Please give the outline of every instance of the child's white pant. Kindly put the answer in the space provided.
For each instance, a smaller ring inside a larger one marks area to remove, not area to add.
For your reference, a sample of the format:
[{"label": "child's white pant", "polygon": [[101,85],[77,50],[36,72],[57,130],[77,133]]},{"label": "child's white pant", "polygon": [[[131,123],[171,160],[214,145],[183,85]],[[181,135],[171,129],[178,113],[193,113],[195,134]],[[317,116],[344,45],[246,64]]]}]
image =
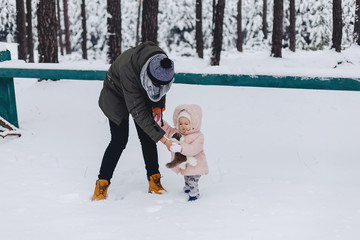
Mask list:
[{"label": "child's white pant", "polygon": [[198,196],[199,194],[199,192],[198,183],[201,176],[202,175],[194,175],[192,176],[184,176],[185,182],[185,190],[190,190],[189,195],[192,196]]}]

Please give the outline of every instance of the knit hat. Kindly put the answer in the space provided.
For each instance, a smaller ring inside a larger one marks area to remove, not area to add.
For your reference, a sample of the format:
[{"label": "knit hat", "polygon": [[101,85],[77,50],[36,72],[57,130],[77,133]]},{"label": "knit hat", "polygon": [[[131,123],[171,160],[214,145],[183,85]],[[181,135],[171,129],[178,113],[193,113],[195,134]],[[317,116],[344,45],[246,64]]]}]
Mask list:
[{"label": "knit hat", "polygon": [[184,110],[180,112],[177,119],[177,128],[179,128],[179,120],[182,116],[183,117],[187,118],[190,122],[190,127],[191,125],[191,117],[189,113],[185,110]]},{"label": "knit hat", "polygon": [[166,56],[162,54],[157,54],[159,55],[155,55],[153,59],[152,58],[147,68],[147,73],[152,82],[158,85],[166,85],[171,82],[174,76],[174,64],[172,60],[171,60]]}]

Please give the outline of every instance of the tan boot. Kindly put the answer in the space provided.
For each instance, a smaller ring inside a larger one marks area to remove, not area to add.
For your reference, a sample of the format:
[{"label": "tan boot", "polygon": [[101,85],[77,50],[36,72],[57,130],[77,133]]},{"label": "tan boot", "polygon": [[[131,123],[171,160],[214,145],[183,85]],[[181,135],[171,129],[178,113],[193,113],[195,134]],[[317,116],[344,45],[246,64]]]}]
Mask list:
[{"label": "tan boot", "polygon": [[93,201],[102,200],[106,199],[107,195],[107,191],[110,184],[107,180],[103,179],[100,179],[96,181],[96,185],[93,197],[92,199]]},{"label": "tan boot", "polygon": [[162,187],[160,180],[161,176],[159,172],[158,174],[154,174],[150,176],[149,185],[149,193],[162,194],[167,191]]}]

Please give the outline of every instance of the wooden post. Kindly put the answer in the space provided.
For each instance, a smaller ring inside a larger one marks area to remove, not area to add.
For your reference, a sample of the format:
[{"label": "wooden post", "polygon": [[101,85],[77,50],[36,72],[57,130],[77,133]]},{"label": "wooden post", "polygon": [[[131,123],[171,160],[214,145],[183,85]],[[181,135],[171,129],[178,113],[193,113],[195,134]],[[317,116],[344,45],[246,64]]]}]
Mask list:
[{"label": "wooden post", "polygon": [[[18,128],[19,127],[17,113],[15,95],[13,78],[0,78],[0,116],[13,125]],[[9,51],[7,49],[6,51],[0,52],[0,62],[8,60],[11,60],[11,56]]]}]

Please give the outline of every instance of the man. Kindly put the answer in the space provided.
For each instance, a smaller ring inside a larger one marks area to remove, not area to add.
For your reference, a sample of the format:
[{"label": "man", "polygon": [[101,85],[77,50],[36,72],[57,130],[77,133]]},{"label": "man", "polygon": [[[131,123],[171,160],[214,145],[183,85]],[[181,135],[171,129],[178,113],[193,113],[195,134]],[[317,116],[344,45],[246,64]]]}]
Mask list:
[{"label": "man", "polygon": [[161,186],[156,142],[161,141],[169,150],[172,142],[164,137],[165,132],[160,127],[157,122],[162,121],[162,112],[165,108],[165,96],[174,81],[174,63],[167,56],[164,51],[155,44],[151,42],[145,42],[137,47],[129,49],[121,54],[110,67],[106,75],[101,92],[99,100],[99,105],[105,115],[109,120],[111,136],[111,140],[104,154],[101,165],[93,197],[93,200],[101,200],[106,199],[108,187],[118,161],[127,144],[129,132],[129,113],[134,120],[140,142],[149,184],[149,193],[161,194],[166,190]]}]

